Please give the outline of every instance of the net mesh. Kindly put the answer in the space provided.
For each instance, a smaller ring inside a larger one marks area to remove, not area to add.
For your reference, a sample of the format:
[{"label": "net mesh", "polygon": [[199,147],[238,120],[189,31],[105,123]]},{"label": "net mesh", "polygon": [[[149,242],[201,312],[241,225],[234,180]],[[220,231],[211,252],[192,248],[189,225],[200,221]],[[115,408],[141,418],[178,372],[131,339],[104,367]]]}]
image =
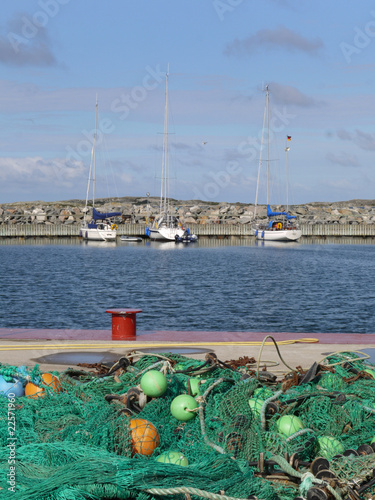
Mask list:
[{"label": "net mesh", "polygon": [[[51,500],[126,499],[149,500],[159,498],[216,498],[220,495],[240,499],[253,496],[266,500],[293,500],[312,487],[324,489],[330,497],[332,487],[337,498],[343,498],[351,491],[357,491],[360,499],[363,491],[370,495],[375,491],[371,483],[375,466],[375,456],[371,443],[375,435],[375,367],[354,353],[340,353],[329,356],[306,381],[305,373],[298,369],[282,378],[259,376],[247,365],[238,366],[209,357],[205,362],[170,353],[155,355],[130,353],[125,364],[104,370],[104,374],[76,369],[53,373],[60,381],[61,389],[43,383],[42,374],[37,366],[30,368],[0,365],[3,383],[32,382],[44,389],[37,397],[3,395],[0,399],[0,498]],[[166,389],[157,397],[148,396],[141,382],[150,370],[158,370],[166,378]],[[172,411],[171,404],[180,395],[185,395],[182,412]],[[328,486],[323,482],[326,469],[334,478]],[[281,419],[285,417],[287,424],[282,427]],[[3,385],[0,392],[7,392]]]}]

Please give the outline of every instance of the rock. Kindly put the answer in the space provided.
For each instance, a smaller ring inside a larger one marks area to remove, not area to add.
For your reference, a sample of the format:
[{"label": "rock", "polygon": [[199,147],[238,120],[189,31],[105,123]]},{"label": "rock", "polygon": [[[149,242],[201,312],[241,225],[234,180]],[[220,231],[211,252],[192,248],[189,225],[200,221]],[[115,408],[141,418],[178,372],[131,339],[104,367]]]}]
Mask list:
[{"label": "rock", "polygon": [[303,206],[298,206],[300,207],[293,207],[293,210],[289,210],[291,211],[289,212],[294,211],[292,212],[296,215],[306,215],[307,211],[307,208]]},{"label": "rock", "polygon": [[229,212],[229,206],[227,205],[222,207],[219,210],[219,214],[222,215],[223,215]]},{"label": "rock", "polygon": [[267,215],[267,208],[264,206],[258,206],[256,209],[256,217],[266,217]]},{"label": "rock", "polygon": [[190,217],[186,217],[184,221],[185,225],[194,224],[198,223],[197,222],[194,218]]},{"label": "rock", "polygon": [[247,224],[252,222],[253,218],[248,216],[240,216],[239,219],[239,223],[242,224]]},{"label": "rock", "polygon": [[243,215],[248,216],[254,217],[254,213],[255,207],[246,207],[243,212]]},{"label": "rock", "polygon": [[64,209],[60,211],[59,219],[61,222],[65,222],[71,214],[69,210]]},{"label": "rock", "polygon": [[353,215],[353,211],[348,209],[340,209],[339,208],[338,213],[345,216],[349,216],[349,217]]},{"label": "rock", "polygon": [[192,207],[191,207],[189,211],[190,211],[191,214],[197,214],[201,213],[202,210],[201,210],[200,206],[196,205]]},{"label": "rock", "polygon": [[[84,217],[85,200],[68,200],[59,202],[17,202],[10,204],[3,204],[0,208],[0,224],[61,224],[66,223],[79,225]],[[375,224],[375,200],[351,200],[347,202],[336,202],[332,203],[314,202],[289,206],[289,214],[297,215],[301,224]],[[247,203],[207,202],[199,200],[192,200],[184,201],[170,199],[170,205],[173,213],[191,224],[211,224],[215,223],[230,224],[250,224],[253,220],[255,205]],[[142,223],[159,217],[159,199],[155,197],[124,197],[112,201],[104,198],[97,200],[97,205],[100,211],[121,212],[123,217],[117,217],[112,220],[118,224],[131,222]],[[266,215],[266,205],[257,205],[256,210],[256,218],[264,219]],[[285,205],[276,205],[272,207],[274,211],[286,211]],[[91,208],[85,218],[89,222],[91,218]]]}]

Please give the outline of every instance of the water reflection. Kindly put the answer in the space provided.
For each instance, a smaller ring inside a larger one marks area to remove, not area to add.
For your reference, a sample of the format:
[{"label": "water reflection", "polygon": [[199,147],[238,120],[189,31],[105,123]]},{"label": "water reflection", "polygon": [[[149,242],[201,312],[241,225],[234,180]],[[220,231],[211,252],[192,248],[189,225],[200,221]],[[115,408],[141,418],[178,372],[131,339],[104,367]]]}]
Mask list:
[{"label": "water reflection", "polygon": [[126,242],[126,246],[119,238],[116,242],[85,241],[78,237],[0,237],[0,246],[24,245],[43,246],[59,245],[68,246],[84,246],[102,248],[125,247],[146,247],[163,250],[168,250],[190,248],[207,248],[239,246],[262,247],[295,248],[299,246],[314,245],[375,245],[375,237],[303,237],[297,242],[276,242],[256,240],[254,236],[229,236],[225,237],[219,236],[200,236],[198,241],[193,243],[179,243],[177,244],[173,241],[152,241],[146,238],[141,242]]},{"label": "water reflection", "polygon": [[375,237],[356,237],[344,236],[342,237],[301,237],[300,243],[304,245],[364,245],[375,245]]},{"label": "water reflection", "polygon": [[117,245],[116,241],[95,241],[85,240],[81,240],[81,245],[84,246],[94,248],[115,248]]},{"label": "water reflection", "polygon": [[6,246],[19,245],[26,246],[30,245],[35,246],[61,245],[67,246],[76,245],[81,245],[82,239],[78,237],[4,237],[0,238],[0,246]]},{"label": "water reflection", "polygon": [[302,245],[299,242],[293,241],[286,242],[282,241],[266,241],[256,240],[255,242],[255,246],[260,247],[266,247],[287,249],[299,247]]}]

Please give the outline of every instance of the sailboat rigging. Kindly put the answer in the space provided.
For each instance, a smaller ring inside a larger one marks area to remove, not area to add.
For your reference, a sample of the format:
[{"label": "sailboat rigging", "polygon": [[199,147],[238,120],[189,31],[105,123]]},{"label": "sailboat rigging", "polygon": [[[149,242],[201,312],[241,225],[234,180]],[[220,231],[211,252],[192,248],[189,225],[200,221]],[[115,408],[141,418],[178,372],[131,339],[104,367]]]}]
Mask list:
[{"label": "sailboat rigging", "polygon": [[172,215],[169,200],[169,155],[168,132],[168,115],[169,111],[168,106],[168,83],[169,73],[167,70],[166,77],[165,104],[164,119],[163,146],[162,162],[161,185],[159,213],[158,220],[157,218],[150,229],[147,225],[145,233],[150,239],[164,241],[188,242],[197,240],[197,236],[191,235],[188,228],[184,229],[178,216]]},{"label": "sailboat rigging", "polygon": [[[289,189],[288,185],[289,181],[288,177],[289,173],[288,160],[289,147],[285,147],[286,157],[286,163],[287,191],[286,196],[287,198],[286,211],[275,212],[271,209],[270,202],[270,193],[269,184],[270,180],[269,155],[269,88],[267,84],[266,89],[266,98],[265,111],[263,123],[263,129],[261,150],[258,173],[255,202],[253,232],[255,236],[258,240],[281,241],[297,241],[301,236],[301,234],[296,217],[289,214]],[[267,193],[267,218],[256,221],[256,214],[258,202],[258,198],[260,175],[262,160],[263,140],[264,132],[266,132],[266,150],[267,154],[266,165]],[[290,140],[290,136],[287,136],[287,140]]]},{"label": "sailboat rigging", "polygon": [[[98,211],[95,207],[95,194],[96,172],[96,156],[98,109],[98,100],[96,100],[95,121],[95,129],[91,157],[87,188],[84,213],[84,219],[80,229],[80,235],[84,240],[105,241],[115,241],[117,234],[117,224],[111,223],[110,219],[117,216],[122,216],[121,212],[111,212],[103,213]],[[86,219],[89,209],[90,186],[92,189],[92,219],[90,223]]]}]

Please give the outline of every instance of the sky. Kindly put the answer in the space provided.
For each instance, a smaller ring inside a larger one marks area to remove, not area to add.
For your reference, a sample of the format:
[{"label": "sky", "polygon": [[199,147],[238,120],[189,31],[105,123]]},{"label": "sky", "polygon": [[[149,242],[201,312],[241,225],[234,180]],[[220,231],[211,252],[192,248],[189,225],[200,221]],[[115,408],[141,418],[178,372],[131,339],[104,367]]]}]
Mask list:
[{"label": "sky", "polygon": [[98,99],[96,197],[160,196],[166,77],[168,71],[168,132],[170,176],[170,196],[182,200],[198,199],[209,202],[254,203],[259,173],[259,203],[264,203],[265,164],[266,150],[262,137],[266,85],[270,92],[270,151],[269,160],[271,203],[285,203],[287,190],[289,204],[374,199],[375,164],[375,7],[372,1],[346,2],[334,0],[112,0],[18,0],[2,4],[0,49],[0,204],[21,201],[53,201],[85,198],[95,124],[95,104]]}]

